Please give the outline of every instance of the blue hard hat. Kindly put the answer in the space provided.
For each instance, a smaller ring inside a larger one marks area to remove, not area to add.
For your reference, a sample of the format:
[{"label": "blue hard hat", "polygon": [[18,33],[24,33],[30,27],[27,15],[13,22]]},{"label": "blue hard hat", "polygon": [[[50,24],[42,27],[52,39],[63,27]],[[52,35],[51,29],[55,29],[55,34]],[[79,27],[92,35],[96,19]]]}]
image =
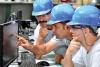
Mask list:
[{"label": "blue hard hat", "polygon": [[74,8],[69,4],[64,4],[66,3],[57,5],[52,9],[51,14],[51,18],[48,22],[47,24],[50,25],[63,21],[70,21],[71,20],[74,13]]},{"label": "blue hard hat", "polygon": [[33,7],[32,16],[37,16],[42,15],[47,13],[52,9],[53,5],[52,1],[50,0],[35,0],[33,4]]},{"label": "blue hard hat", "polygon": [[68,23],[68,25],[86,25],[94,27],[97,27],[99,23],[100,26],[100,10],[98,9],[94,6],[88,5],[84,5],[86,6],[82,6],[76,9],[71,22]]}]

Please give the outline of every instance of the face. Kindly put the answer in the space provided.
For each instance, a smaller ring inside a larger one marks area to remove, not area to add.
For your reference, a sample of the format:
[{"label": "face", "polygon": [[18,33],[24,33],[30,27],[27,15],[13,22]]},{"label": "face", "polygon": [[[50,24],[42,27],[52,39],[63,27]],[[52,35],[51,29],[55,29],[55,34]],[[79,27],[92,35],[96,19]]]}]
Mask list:
[{"label": "face", "polygon": [[72,34],[73,38],[77,38],[76,42],[77,41],[80,42],[82,46],[86,48],[87,51],[89,51],[95,42],[97,38],[96,37],[93,33],[91,29],[87,27],[81,26],[82,27],[76,26],[69,26],[71,27],[70,31]]},{"label": "face", "polygon": [[[67,37],[71,35],[68,25],[67,27],[66,24],[58,23],[53,25],[52,26],[52,30],[55,36],[56,34],[56,37],[62,39]],[[66,33],[67,33],[67,34],[66,35]]]},{"label": "face", "polygon": [[71,34],[72,32],[72,37],[75,38],[77,38],[77,41],[81,42],[85,40],[84,38],[86,37],[85,28],[81,28],[80,26],[70,26],[71,29],[70,30]]},{"label": "face", "polygon": [[50,18],[50,14],[46,14],[48,15],[41,15],[36,17],[39,23],[42,27],[45,27],[47,22]]}]

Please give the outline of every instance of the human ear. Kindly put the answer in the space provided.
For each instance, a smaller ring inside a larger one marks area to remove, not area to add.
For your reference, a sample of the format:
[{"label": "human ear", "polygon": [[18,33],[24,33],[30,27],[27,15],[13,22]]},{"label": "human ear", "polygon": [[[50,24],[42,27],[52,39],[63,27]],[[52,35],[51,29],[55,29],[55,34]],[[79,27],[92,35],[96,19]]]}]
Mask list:
[{"label": "human ear", "polygon": [[70,26],[66,25],[65,24],[65,29],[70,30]]}]

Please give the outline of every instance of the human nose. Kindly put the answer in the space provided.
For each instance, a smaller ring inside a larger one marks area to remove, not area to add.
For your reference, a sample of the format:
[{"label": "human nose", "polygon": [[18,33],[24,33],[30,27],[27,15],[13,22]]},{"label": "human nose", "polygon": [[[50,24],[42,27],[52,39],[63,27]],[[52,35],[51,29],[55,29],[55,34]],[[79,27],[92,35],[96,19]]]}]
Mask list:
[{"label": "human nose", "polygon": [[70,27],[70,32],[73,33],[73,29],[71,28]]},{"label": "human nose", "polygon": [[45,16],[39,16],[37,17],[36,17],[39,22],[42,21],[44,21],[46,19]]},{"label": "human nose", "polygon": [[48,15],[46,15],[45,18],[48,22],[50,20],[50,16]]}]

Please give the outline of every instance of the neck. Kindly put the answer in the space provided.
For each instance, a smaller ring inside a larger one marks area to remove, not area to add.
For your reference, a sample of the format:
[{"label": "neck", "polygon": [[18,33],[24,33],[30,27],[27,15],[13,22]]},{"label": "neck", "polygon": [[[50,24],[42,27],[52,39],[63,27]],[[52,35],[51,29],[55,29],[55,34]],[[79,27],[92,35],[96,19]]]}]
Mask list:
[{"label": "neck", "polygon": [[66,40],[67,39],[71,41],[72,39],[72,35],[68,36],[66,36]]}]

